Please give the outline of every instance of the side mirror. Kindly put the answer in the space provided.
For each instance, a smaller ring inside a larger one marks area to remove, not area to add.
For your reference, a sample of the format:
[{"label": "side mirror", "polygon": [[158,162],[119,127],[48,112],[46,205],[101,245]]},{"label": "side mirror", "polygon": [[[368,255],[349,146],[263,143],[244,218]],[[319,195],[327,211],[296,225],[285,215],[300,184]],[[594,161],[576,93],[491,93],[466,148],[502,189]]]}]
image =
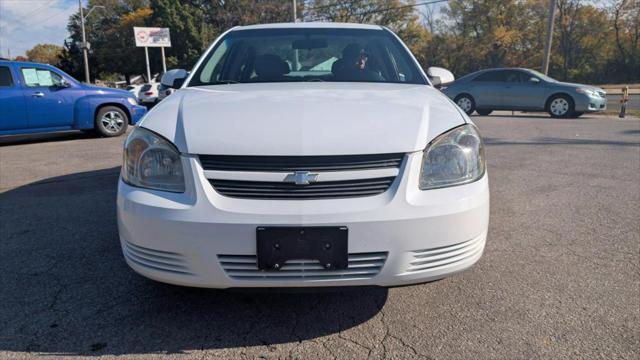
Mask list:
[{"label": "side mirror", "polygon": [[66,79],[62,78],[59,85],[57,86],[60,88],[69,88],[71,86],[69,82]]},{"label": "side mirror", "polygon": [[181,87],[189,74],[186,70],[182,69],[175,69],[167,71],[162,77],[160,83],[170,88],[177,89]]},{"label": "side mirror", "polygon": [[439,87],[441,85],[453,82],[455,79],[454,75],[448,70],[440,67],[431,67],[427,69],[427,74],[435,87]]},{"label": "side mirror", "polygon": [[539,84],[540,83],[540,79],[536,77],[531,77],[529,80],[529,82],[535,85]]}]

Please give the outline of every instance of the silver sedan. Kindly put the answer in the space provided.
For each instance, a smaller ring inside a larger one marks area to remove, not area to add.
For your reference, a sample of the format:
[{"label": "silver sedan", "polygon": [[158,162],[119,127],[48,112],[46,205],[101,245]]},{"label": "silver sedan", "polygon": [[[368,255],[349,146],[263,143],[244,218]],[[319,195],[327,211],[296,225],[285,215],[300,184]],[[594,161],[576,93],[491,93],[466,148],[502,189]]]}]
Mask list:
[{"label": "silver sedan", "polygon": [[560,82],[534,70],[521,68],[500,68],[483,70],[470,74],[442,87],[441,90],[448,96],[464,111],[470,115],[475,111],[481,115],[488,115],[494,110],[541,111],[547,111],[553,118],[562,118],[577,117],[587,112],[605,111],[607,103],[606,94],[603,89],[587,85]]}]

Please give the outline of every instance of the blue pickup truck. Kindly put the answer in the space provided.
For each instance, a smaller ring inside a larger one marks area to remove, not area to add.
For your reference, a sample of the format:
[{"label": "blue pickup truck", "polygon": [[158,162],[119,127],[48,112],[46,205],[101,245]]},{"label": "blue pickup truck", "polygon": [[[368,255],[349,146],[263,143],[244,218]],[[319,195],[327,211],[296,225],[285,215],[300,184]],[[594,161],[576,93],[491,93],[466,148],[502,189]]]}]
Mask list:
[{"label": "blue pickup truck", "polygon": [[108,137],[122,135],[126,130],[128,125],[136,124],[146,112],[146,108],[138,105],[137,101],[133,95],[127,91],[93,86],[81,83],[59,69],[49,65],[26,62],[7,61],[0,59],[0,135],[10,135],[71,130],[95,130],[98,134]]}]

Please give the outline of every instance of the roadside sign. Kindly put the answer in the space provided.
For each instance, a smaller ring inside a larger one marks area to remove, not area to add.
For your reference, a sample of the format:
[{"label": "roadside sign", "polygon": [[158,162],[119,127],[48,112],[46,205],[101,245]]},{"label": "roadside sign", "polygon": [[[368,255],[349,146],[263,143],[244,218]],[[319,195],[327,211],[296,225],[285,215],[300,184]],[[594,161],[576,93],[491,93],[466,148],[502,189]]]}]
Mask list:
[{"label": "roadside sign", "polygon": [[148,47],[160,47],[161,51],[163,68],[163,72],[166,72],[166,61],[164,47],[171,47],[170,32],[170,28],[146,27],[134,27],[134,36],[137,47],[144,47],[145,51],[145,56],[147,71],[147,81],[151,83],[151,74],[149,62]]},{"label": "roadside sign", "polygon": [[134,27],[134,34],[137,47],[171,47],[170,32],[169,28],[145,27]]}]

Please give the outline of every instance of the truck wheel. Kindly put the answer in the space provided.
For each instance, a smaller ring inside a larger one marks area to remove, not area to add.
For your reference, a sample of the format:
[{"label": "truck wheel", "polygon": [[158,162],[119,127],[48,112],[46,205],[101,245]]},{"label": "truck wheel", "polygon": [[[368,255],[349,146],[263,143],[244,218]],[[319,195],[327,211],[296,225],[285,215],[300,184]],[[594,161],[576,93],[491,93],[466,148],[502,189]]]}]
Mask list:
[{"label": "truck wheel", "polygon": [[471,115],[475,110],[475,102],[472,96],[467,94],[462,94],[457,96],[454,100],[454,101],[467,115]]},{"label": "truck wheel", "polygon": [[98,111],[95,121],[95,128],[100,135],[106,137],[112,137],[121,135],[126,131],[129,121],[128,116],[124,110],[114,106],[105,106]]},{"label": "truck wheel", "polygon": [[566,118],[573,114],[574,110],[574,103],[572,98],[566,95],[560,94],[562,95],[556,95],[551,98],[548,103],[547,109],[552,118]]}]

